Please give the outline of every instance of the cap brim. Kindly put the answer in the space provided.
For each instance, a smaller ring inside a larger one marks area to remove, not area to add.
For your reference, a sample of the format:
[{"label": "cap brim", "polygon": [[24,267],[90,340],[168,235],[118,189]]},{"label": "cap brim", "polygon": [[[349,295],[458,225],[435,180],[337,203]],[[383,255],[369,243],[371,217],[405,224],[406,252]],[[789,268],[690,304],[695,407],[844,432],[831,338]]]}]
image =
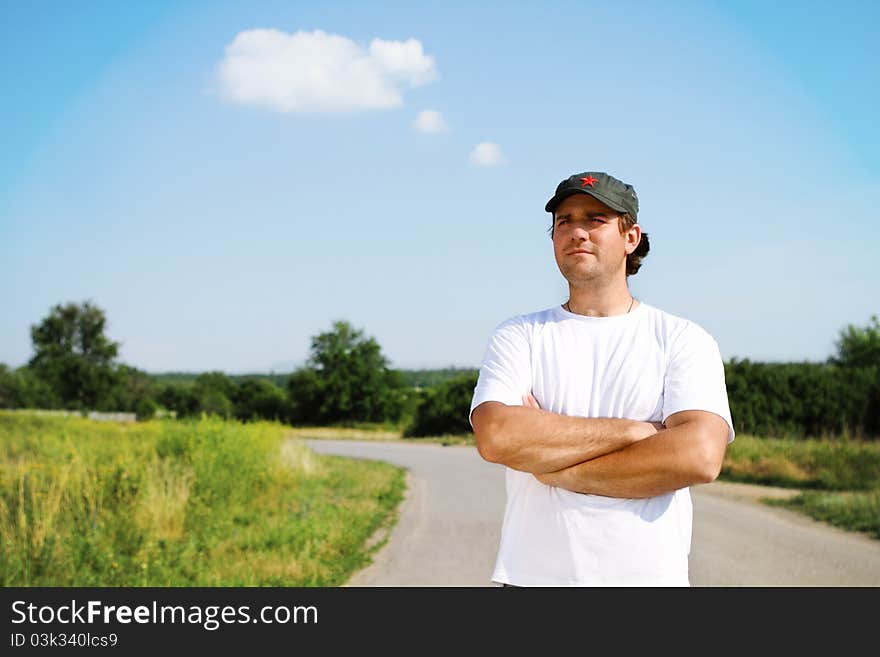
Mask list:
[{"label": "cap brim", "polygon": [[628,212],[628,210],[612,202],[595,191],[588,189],[570,189],[556,195],[549,200],[545,206],[545,211],[551,213],[555,212],[556,207],[566,198],[574,194],[581,193],[590,195],[603,203],[609,207],[619,212]]}]

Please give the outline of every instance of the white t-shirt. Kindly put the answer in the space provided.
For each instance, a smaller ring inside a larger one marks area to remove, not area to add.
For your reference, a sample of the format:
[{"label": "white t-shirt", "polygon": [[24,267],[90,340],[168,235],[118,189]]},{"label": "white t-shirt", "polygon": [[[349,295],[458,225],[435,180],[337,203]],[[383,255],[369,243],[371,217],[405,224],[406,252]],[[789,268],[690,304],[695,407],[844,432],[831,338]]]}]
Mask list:
[{"label": "white t-shirt", "polygon": [[[494,329],[483,358],[470,409],[488,400],[521,406],[523,394],[531,392],[543,409],[570,416],[609,417],[665,422],[670,415],[683,410],[706,410],[725,418],[729,426],[728,443],[734,439],[721,355],[715,339],[699,325],[640,302],[630,313],[608,317],[588,317],[568,312],[559,306],[509,319]],[[541,483],[531,473],[506,468],[507,501],[493,581],[522,586],[687,586],[692,523],[692,505],[688,488],[649,498],[618,498],[576,493]]]}]

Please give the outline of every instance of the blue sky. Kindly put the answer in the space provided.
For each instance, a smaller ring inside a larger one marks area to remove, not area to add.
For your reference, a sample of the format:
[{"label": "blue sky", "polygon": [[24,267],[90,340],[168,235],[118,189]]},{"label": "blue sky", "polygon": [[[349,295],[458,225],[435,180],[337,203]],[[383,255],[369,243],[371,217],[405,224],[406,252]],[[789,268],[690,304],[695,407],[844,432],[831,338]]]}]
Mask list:
[{"label": "blue sky", "polygon": [[831,354],[840,328],[879,313],[880,140],[876,126],[880,48],[874,38],[880,10],[875,2],[433,2],[12,2],[0,0],[0,277],[4,283],[0,316],[0,362],[18,368],[32,355],[30,331],[58,303],[92,301],[107,313],[107,336],[120,343],[120,361],[152,372],[221,370],[230,373],[287,371],[308,357],[310,338],[343,318],[377,339],[394,367],[478,366],[489,332],[505,318],[566,301],[566,286],[553,261],[544,204],[560,180],[577,171],[604,170],[635,185],[652,251],[629,286],[638,299],[700,323],[716,337],[724,357],[779,361],[822,360]]}]

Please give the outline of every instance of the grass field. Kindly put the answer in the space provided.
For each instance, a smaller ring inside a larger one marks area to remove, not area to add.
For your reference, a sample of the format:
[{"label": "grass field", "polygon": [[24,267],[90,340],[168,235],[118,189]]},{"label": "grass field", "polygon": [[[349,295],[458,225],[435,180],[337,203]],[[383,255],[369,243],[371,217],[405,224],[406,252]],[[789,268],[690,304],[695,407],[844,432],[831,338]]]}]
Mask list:
[{"label": "grass field", "polygon": [[385,464],[317,455],[280,424],[265,422],[243,424],[210,418],[188,421],[159,420],[127,425],[76,418],[41,416],[0,411],[0,586],[333,586],[343,584],[354,571],[366,565],[381,543],[367,547],[369,538],[381,527],[392,524],[405,487],[404,470]]}]

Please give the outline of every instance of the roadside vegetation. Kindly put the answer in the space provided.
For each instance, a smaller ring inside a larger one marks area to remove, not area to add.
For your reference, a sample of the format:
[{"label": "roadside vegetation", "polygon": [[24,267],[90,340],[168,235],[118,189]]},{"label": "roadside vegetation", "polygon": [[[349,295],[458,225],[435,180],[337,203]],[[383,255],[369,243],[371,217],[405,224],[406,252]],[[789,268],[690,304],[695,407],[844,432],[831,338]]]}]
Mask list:
[{"label": "roadside vegetation", "polygon": [[405,487],[404,470],[385,464],[318,455],[289,433],[289,428],[274,422],[243,423],[211,417],[183,421],[159,420],[125,425],[72,417],[59,417],[0,411],[0,586],[335,586],[344,583],[354,571],[365,566],[382,543],[368,544],[375,531],[393,523]]},{"label": "roadside vegetation", "polygon": [[794,488],[800,491],[797,496],[785,499],[765,499],[766,503],[785,507],[805,514],[813,518],[850,531],[863,532],[875,539],[880,539],[880,443],[845,439],[807,439],[759,438],[747,435],[738,435],[728,449],[720,479],[724,480]]}]

